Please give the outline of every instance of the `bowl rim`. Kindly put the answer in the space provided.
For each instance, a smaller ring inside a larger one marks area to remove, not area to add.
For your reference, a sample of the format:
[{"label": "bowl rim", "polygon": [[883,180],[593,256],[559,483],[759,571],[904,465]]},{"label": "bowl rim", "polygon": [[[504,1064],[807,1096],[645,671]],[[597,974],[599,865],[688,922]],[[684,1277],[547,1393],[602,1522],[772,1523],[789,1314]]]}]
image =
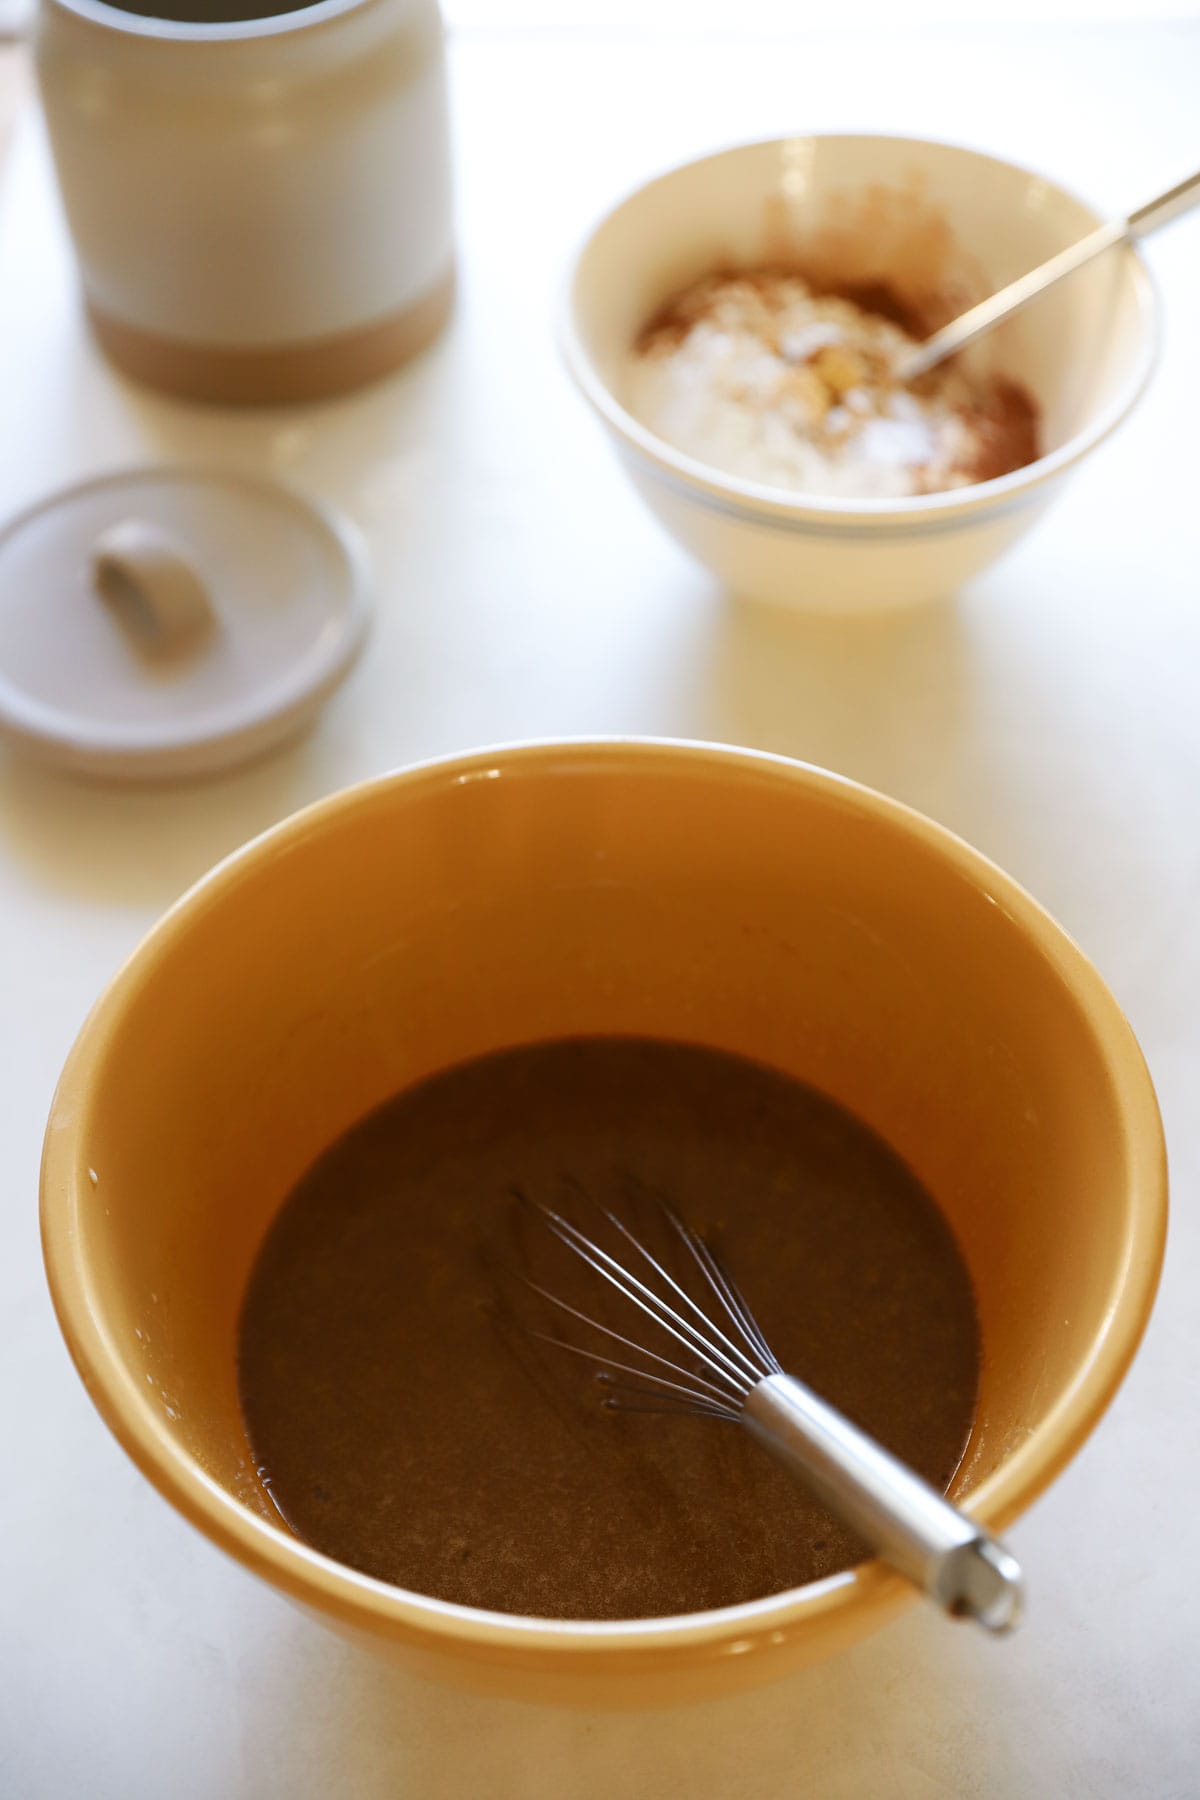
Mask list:
[{"label": "bowl rim", "polygon": [[1141,331],[1140,355],[1121,390],[1092,421],[1056,449],[1007,474],[957,489],[901,498],[818,497],[725,473],[680,451],[643,425],[623,406],[598,371],[575,320],[583,265],[601,231],[620,213],[656,187],[666,185],[688,170],[793,145],[827,143],[943,151],[1027,177],[1081,208],[1096,226],[1108,217],[1076,191],[1024,163],[947,139],[878,132],[813,132],[744,139],[675,162],[625,190],[591,225],[572,251],[559,286],[554,329],[561,356],[577,388],[610,431],[653,467],[654,473],[692,500],[741,520],[800,532],[833,535],[921,535],[953,529],[972,513],[985,511],[991,516],[1030,504],[1032,489],[1076,464],[1116,430],[1141,398],[1160,360],[1162,341],[1162,305],[1156,283],[1136,243],[1118,245],[1132,281]]},{"label": "bowl rim", "polygon": [[116,972],[92,1008],[68,1055],[51,1104],[40,1167],[40,1222],[45,1270],[60,1329],[90,1398],[128,1455],[167,1500],[219,1547],[303,1605],[363,1630],[451,1654],[521,1664],[550,1653],[571,1663],[628,1667],[645,1657],[729,1655],[788,1640],[822,1617],[851,1607],[883,1617],[915,1595],[897,1575],[876,1560],[801,1588],[710,1611],[660,1618],[613,1621],[553,1620],[470,1608],[396,1587],[346,1567],[243,1506],[171,1437],[126,1365],[96,1305],[76,1223],[94,1199],[78,1139],[88,1117],[92,1088],[131,998],[188,934],[193,916],[252,876],[255,867],[354,811],[402,800],[407,791],[456,785],[539,764],[677,767],[679,774],[777,782],[840,800],[919,844],[1002,908],[1040,948],[1090,1027],[1108,1072],[1125,1130],[1131,1200],[1127,1236],[1115,1276],[1116,1297],[1087,1356],[1043,1422],[962,1503],[992,1532],[1003,1528],[1041,1493],[1094,1429],[1129,1367],[1150,1318],[1164,1253],[1167,1213],[1166,1153],[1157,1101],[1142,1052],[1114,997],[1081,949],[1026,891],[962,838],[904,804],[841,775],[782,756],[710,742],[626,735],[532,740],[426,759],[338,791],[270,827],[220,861],[170,907]]}]

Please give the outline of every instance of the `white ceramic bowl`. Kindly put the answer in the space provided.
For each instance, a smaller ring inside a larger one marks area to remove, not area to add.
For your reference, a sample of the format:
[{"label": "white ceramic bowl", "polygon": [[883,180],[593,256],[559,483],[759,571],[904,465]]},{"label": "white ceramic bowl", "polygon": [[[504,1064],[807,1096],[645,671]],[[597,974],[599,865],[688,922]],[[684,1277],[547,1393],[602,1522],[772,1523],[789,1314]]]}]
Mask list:
[{"label": "white ceramic bowl", "polygon": [[786,263],[843,283],[885,281],[904,299],[949,317],[1086,233],[1101,216],[1054,183],[1015,165],[963,148],[905,137],[821,135],[746,144],[685,164],[639,188],[599,221],[569,272],[560,334],[569,369],[607,427],[634,486],[666,529],[735,592],[794,607],[836,612],[901,606],[950,594],[1014,543],[1047,509],[1071,469],[1118,425],[1145,388],[1157,351],[1157,302],[1146,269],[1134,250],[1122,246],[1072,276],[968,352],[979,369],[1000,372],[1023,385],[1040,407],[1044,452],[1036,462],[1008,475],[955,491],[901,500],[853,500],[806,496],[728,476],[679,452],[636,422],[625,405],[632,346],[639,331],[673,293],[716,266]]}]

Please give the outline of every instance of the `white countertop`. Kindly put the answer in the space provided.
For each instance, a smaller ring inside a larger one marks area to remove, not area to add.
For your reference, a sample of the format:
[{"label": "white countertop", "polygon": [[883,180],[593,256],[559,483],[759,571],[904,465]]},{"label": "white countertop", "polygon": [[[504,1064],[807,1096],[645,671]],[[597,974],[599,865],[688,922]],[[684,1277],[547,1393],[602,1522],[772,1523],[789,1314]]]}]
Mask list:
[{"label": "white countertop", "polygon": [[[0,1378],[8,1455],[0,1488],[0,1794],[22,1800],[236,1800],[413,1797],[761,1800],[782,1795],[1181,1800],[1200,1794],[1200,1628],[1196,1627],[1200,1232],[1200,484],[1200,222],[1181,223],[1149,247],[1168,312],[1166,353],[1149,397],[1028,542],[955,605],[886,621],[815,625],[728,603],[642,513],[555,360],[547,325],[561,259],[596,209],[654,168],[719,142],[794,128],[876,128],[957,138],[1043,168],[1114,209],[1134,203],[1197,162],[1200,26],[1164,25],[792,37],[471,30],[454,48],[463,292],[453,329],[416,368],[362,398],[291,416],[229,418],[156,401],[114,379],[85,341],[36,120],[28,110],[0,182],[0,518],[67,479],[145,458],[213,459],[277,471],[344,506],[365,528],[374,554],[379,616],[367,656],[307,743],[222,783],[152,793],[74,786],[0,756]],[[1131,1015],[1159,1089],[1172,1159],[1174,1214],[1162,1295],[1135,1369],[1092,1442],[1010,1538],[1026,1565],[1033,1601],[1020,1636],[994,1644],[921,1610],[851,1654],[782,1686],[707,1707],[634,1716],[545,1711],[427,1688],[344,1646],[226,1560],[153,1494],[105,1431],[68,1363],[44,1289],[35,1218],[40,1135],[57,1071],[92,997],[157,914],[215,859],[301,803],[405,760],[510,737],[614,730],[700,736],[789,752],[888,790],[959,831],[1021,880],[1080,940]]]}]

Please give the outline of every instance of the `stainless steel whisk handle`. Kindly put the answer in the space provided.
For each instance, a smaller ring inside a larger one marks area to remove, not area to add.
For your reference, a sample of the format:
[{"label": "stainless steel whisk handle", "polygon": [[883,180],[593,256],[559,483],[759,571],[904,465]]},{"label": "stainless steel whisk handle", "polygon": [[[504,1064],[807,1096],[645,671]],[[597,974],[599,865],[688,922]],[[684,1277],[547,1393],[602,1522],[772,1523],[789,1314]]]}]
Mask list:
[{"label": "stainless steel whisk handle", "polygon": [[818,1498],[870,1543],[880,1556],[954,1616],[970,1616],[994,1634],[1011,1630],[1020,1617],[1023,1588],[1020,1567],[1010,1553],[919,1477],[797,1379],[782,1373],[760,1379],[743,1401],[743,1419],[752,1434],[799,1474]]}]

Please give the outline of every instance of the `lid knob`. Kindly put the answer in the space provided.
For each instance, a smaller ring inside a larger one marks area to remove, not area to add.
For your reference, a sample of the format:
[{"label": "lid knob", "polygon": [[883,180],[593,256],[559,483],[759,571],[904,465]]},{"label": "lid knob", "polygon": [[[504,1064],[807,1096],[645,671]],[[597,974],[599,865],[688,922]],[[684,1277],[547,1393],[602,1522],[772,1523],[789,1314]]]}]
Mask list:
[{"label": "lid knob", "polygon": [[90,561],[94,589],[137,652],[158,659],[189,654],[217,628],[217,618],[209,593],[191,562],[187,548],[168,531],[143,521],[128,518],[106,529],[96,539]]}]

